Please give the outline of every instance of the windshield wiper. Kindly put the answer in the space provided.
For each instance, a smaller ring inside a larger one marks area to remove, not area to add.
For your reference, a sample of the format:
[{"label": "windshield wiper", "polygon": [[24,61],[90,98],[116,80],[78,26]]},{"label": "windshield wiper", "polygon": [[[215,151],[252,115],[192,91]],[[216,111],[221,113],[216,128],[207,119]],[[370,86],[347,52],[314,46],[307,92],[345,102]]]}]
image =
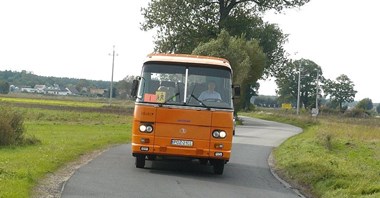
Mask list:
[{"label": "windshield wiper", "polygon": [[209,107],[195,96],[193,94],[189,95],[193,98],[205,107],[209,109],[211,108]]},{"label": "windshield wiper", "polygon": [[169,101],[173,99],[175,97],[180,95],[180,94],[178,91],[176,94],[172,96],[165,100],[163,104],[165,104]]},{"label": "windshield wiper", "polygon": [[211,108],[209,107],[200,100],[194,95],[193,94],[196,87],[196,84],[195,84],[193,89],[191,93],[189,98],[185,104],[188,104],[190,102],[191,98],[193,98],[205,107],[209,109]]}]

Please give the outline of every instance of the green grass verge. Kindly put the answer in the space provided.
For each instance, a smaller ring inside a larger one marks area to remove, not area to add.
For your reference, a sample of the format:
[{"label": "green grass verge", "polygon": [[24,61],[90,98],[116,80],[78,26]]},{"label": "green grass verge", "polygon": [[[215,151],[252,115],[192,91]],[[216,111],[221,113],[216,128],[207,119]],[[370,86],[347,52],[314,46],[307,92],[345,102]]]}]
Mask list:
[{"label": "green grass verge", "polygon": [[30,197],[32,188],[37,184],[37,181],[43,178],[47,174],[55,171],[66,163],[75,160],[81,155],[94,150],[105,148],[111,145],[130,142],[131,121],[132,117],[128,115],[113,114],[107,113],[54,110],[35,108],[26,108],[14,107],[22,112],[25,118],[26,135],[36,137],[41,143],[25,146],[20,146],[0,147],[0,197]]},{"label": "green grass verge", "polygon": [[357,120],[330,117],[326,118],[318,118],[318,121],[308,116],[296,116],[287,114],[259,113],[245,113],[245,115],[287,123],[302,127],[304,132],[296,136],[290,138],[273,151],[276,163],[276,168],[279,174],[287,180],[294,184],[304,187],[303,191],[316,197],[364,197],[369,198],[380,197],[380,130],[378,119],[370,120]]},{"label": "green grass verge", "polygon": [[[105,99],[96,99],[98,100],[88,98],[78,97],[68,97],[70,96],[62,97],[54,97],[42,95],[32,95],[28,98],[22,94],[23,97],[11,96],[1,95],[0,102],[19,103],[26,104],[47,105],[51,106],[68,107],[77,107],[98,108],[110,105],[109,104],[109,101]],[[112,106],[120,107],[133,106],[134,102],[127,100],[117,100],[113,99]]]}]

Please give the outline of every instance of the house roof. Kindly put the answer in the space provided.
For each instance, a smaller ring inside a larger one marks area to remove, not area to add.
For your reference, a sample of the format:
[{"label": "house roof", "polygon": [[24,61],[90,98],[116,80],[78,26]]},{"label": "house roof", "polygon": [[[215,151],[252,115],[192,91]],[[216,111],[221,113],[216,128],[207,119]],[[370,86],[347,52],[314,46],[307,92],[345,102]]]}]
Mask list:
[{"label": "house roof", "polygon": [[79,91],[74,87],[68,87],[67,89],[73,94],[79,94]]}]

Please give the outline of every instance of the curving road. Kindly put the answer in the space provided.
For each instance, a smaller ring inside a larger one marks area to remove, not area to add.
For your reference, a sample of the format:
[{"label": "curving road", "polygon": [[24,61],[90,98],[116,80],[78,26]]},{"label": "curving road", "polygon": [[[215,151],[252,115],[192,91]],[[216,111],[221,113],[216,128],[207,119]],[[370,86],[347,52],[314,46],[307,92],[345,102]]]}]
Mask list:
[{"label": "curving road", "polygon": [[300,196],[276,179],[271,173],[267,161],[272,149],[289,137],[301,132],[300,128],[278,123],[245,117],[241,117],[243,121],[243,126],[238,126],[236,129],[231,160],[225,167],[223,175],[214,175],[211,166],[203,166],[195,161],[157,161],[153,162],[147,161],[145,169],[137,169],[134,164],[135,160],[131,155],[130,145],[123,145],[115,147],[107,151],[86,165],[77,170],[75,174],[66,182],[62,194],[62,198],[85,197],[174,197],[227,198],[235,197],[276,198],[295,198]]}]

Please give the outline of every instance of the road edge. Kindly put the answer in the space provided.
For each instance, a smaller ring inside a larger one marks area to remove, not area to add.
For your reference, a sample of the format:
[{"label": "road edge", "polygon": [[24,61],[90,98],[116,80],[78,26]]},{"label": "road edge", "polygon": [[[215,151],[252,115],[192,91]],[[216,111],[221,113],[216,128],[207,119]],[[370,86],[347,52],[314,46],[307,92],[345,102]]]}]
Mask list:
[{"label": "road edge", "polygon": [[56,198],[60,198],[65,186],[67,181],[73,176],[78,169],[85,165],[89,163],[96,158],[106,151],[110,149],[112,146],[102,149],[96,150],[82,155],[77,159],[64,165],[60,168],[54,172],[47,174],[44,178],[37,182],[36,186],[32,188],[32,193],[31,198],[43,197]]},{"label": "road edge", "polygon": [[279,176],[275,170],[275,161],[273,155],[273,150],[272,150],[267,160],[271,174],[287,188],[292,190],[294,192],[300,197],[303,198],[307,198],[306,196],[301,193],[301,192],[298,188],[294,187],[286,181]]}]

